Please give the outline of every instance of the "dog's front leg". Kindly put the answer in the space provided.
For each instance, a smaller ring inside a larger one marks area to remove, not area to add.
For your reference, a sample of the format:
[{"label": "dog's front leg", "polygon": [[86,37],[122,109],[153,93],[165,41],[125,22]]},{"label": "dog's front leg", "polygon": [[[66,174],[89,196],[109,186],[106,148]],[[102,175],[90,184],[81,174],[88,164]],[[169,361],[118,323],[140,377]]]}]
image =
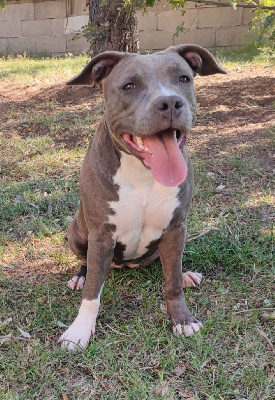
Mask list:
[{"label": "dog's front leg", "polygon": [[95,333],[95,325],[100,303],[100,297],[104,282],[110,268],[113,257],[113,249],[114,247],[112,241],[107,238],[101,239],[93,239],[89,238],[88,243],[87,272],[86,279],[82,295],[82,300],[78,315],[74,321],[61,337],[59,340],[62,344],[62,347],[66,348],[69,350],[75,350],[80,346],[86,349],[91,335]]},{"label": "dog's front leg", "polygon": [[187,307],[185,301],[183,290],[182,254],[184,249],[186,234],[186,230],[184,224],[170,229],[166,231],[159,245],[160,260],[161,260],[165,281],[165,297],[168,315],[170,316],[173,327],[173,332],[178,335],[190,336],[201,328],[202,324],[194,317]]}]

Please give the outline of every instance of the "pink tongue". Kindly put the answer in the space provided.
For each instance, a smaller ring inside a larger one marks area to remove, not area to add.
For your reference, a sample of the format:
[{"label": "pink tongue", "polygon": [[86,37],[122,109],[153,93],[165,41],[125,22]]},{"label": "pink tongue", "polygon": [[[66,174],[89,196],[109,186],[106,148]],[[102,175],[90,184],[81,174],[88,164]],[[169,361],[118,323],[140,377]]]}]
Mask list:
[{"label": "pink tongue", "polygon": [[146,165],[151,166],[151,171],[155,179],[164,186],[177,186],[185,180],[187,173],[187,166],[185,160],[179,147],[176,139],[173,134],[162,133],[164,134],[151,136],[144,139],[144,146],[148,148],[152,154],[149,153],[145,158]]}]

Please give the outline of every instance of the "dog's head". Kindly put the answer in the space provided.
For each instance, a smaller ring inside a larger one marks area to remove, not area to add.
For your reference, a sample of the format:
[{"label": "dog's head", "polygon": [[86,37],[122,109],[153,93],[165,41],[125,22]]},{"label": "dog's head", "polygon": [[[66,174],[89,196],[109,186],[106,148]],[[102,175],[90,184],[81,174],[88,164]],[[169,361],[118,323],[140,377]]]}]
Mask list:
[{"label": "dog's head", "polygon": [[206,49],[195,45],[181,45],[170,47],[164,51],[146,55],[108,51],[93,58],[85,67],[81,73],[69,81],[68,85],[98,85],[103,92],[106,101],[105,114],[105,121],[115,145],[121,150],[132,154],[139,158],[147,168],[150,168],[155,179],[166,186],[175,186],[184,181],[187,173],[187,167],[181,151],[186,141],[186,136],[195,120],[196,108],[196,101],[193,80],[196,75],[208,75],[226,72]]}]

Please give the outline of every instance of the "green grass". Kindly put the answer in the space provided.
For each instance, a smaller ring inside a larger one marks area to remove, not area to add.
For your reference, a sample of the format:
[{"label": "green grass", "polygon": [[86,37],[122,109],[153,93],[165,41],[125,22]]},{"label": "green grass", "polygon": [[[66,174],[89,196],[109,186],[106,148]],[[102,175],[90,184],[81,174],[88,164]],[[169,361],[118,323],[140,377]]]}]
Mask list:
[{"label": "green grass", "polygon": [[251,43],[247,45],[233,48],[226,48],[218,50],[216,54],[217,57],[222,64],[224,63],[230,66],[238,66],[251,63],[263,64],[270,63],[274,63],[275,61],[274,52],[274,48],[267,44],[262,44],[255,42],[256,43]]},{"label": "green grass", "polygon": [[[257,144],[244,143],[236,145],[233,154],[228,143],[223,143],[212,158],[192,155],[196,176],[196,187],[189,222],[190,235],[202,234],[209,226],[214,229],[187,243],[183,259],[183,266],[204,273],[204,279],[200,287],[194,290],[186,289],[187,304],[204,324],[202,332],[190,338],[178,338],[173,335],[165,310],[163,281],[160,264],[156,263],[149,268],[112,270],[104,287],[96,332],[87,350],[69,354],[58,346],[57,339],[75,317],[82,294],[71,292],[65,285],[78,263],[69,250],[65,239],[67,226],[78,206],[79,198],[78,178],[82,161],[90,138],[102,113],[102,101],[100,96],[89,101],[85,98],[68,104],[44,92],[46,82],[58,85],[82,68],[86,61],[85,57],[59,58],[28,58],[1,59],[2,81],[6,88],[12,83],[23,90],[29,82],[35,82],[41,89],[25,98],[5,104],[5,112],[1,114],[0,141],[0,214],[0,400],[31,399],[74,399],[177,400],[181,399],[210,400],[272,400],[274,396],[274,355],[262,333],[273,341],[274,321],[263,317],[264,309],[274,307],[274,241],[272,221],[272,187],[273,171],[269,164],[263,168],[259,155],[261,151],[271,152],[274,145],[274,128],[269,128],[258,136]],[[24,337],[18,328],[30,334],[31,338],[19,340],[12,337]],[[230,54],[227,58],[230,67],[234,68]],[[225,186],[221,191],[216,191],[219,185]]]},{"label": "green grass", "polygon": [[[32,334],[32,341],[3,341],[1,346],[0,367],[2,371],[2,398],[22,398],[27,395],[32,400],[44,394],[45,398],[58,398],[63,391],[71,398],[86,399],[91,391],[95,391],[97,398],[112,399],[151,399],[169,398],[178,399],[178,392],[186,393],[191,391],[195,399],[244,398],[272,399],[273,389],[267,373],[268,366],[272,367],[272,354],[266,350],[266,345],[259,334],[259,327],[263,328],[258,312],[243,314],[233,314],[243,308],[246,300],[251,308],[262,306],[265,299],[273,296],[271,286],[260,299],[255,293],[265,287],[265,275],[258,275],[257,281],[251,282],[251,275],[235,274],[223,280],[217,275],[214,280],[204,282],[201,291],[187,292],[187,299],[192,304],[196,303],[197,315],[209,315],[205,318],[202,334],[188,339],[181,339],[173,336],[164,312],[163,287],[159,265],[155,265],[150,270],[112,271],[104,289],[96,336],[92,340],[87,351],[69,355],[55,344],[60,331],[59,324],[72,320],[77,310],[80,294],[68,292],[62,282],[53,282],[48,277],[37,284],[12,279],[1,282],[1,306],[4,311],[3,322],[12,316],[13,320],[7,323],[2,330],[2,334],[20,335],[17,326]],[[166,393],[163,397],[156,393],[159,385],[164,385]],[[271,335],[272,327],[265,323],[264,330]],[[179,366],[181,375],[176,371]],[[235,301],[242,292],[242,297]]]},{"label": "green grass", "polygon": [[[48,55],[30,55],[25,54],[21,55],[4,57],[0,58],[0,79],[8,79],[19,80],[25,82],[36,82],[37,80],[46,79],[50,80],[63,77],[63,81],[65,81],[80,71],[89,60],[89,56],[85,54],[76,57],[69,54],[66,56],[56,57]],[[272,49],[267,46],[261,45],[258,43],[251,43],[244,47],[228,48],[218,50],[216,55],[222,64],[226,67],[238,66],[239,64],[260,63],[274,63],[274,53]]]},{"label": "green grass", "polygon": [[89,59],[88,55],[84,55],[75,57],[69,55],[65,57],[56,57],[45,55],[36,55],[32,56],[24,55],[19,55],[14,57],[10,56],[0,58],[0,79],[13,79],[25,82],[34,82],[40,79],[49,79],[61,77],[65,81],[72,76],[72,74],[76,73],[85,66]]}]

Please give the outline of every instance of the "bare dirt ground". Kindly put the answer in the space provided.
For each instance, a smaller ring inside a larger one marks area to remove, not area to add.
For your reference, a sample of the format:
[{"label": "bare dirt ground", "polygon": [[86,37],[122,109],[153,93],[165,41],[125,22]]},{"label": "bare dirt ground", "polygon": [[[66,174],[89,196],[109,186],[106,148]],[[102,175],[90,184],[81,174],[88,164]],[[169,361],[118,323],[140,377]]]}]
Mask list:
[{"label": "bare dirt ground", "polygon": [[[268,130],[274,125],[275,115],[275,73],[273,65],[267,66],[255,66],[252,70],[251,66],[242,66],[236,71],[231,71],[226,75],[219,75],[196,78],[195,84],[197,93],[198,109],[198,115],[196,125],[193,129],[189,141],[189,147],[198,154],[211,158],[219,149],[226,144],[231,147],[231,152],[234,152],[234,148],[242,144],[247,144],[251,147],[257,146],[261,139],[262,132]],[[52,86],[46,83],[32,83],[20,84],[5,80],[0,95],[2,123],[8,122],[6,116],[11,107],[19,108],[22,112],[40,103],[44,103],[47,99],[58,104],[60,108],[66,109],[73,107],[76,112],[81,112],[83,104],[90,104],[89,113],[98,113],[103,107],[97,104],[100,93],[96,89],[84,87],[72,87],[66,86],[61,83]],[[84,143],[81,132],[76,136],[69,133],[59,140],[68,146]],[[262,164],[268,166],[272,162],[266,152],[259,152],[258,156]],[[44,130],[40,131],[38,125],[34,131],[32,128],[32,135],[36,132],[40,136],[48,133]],[[21,126],[20,135],[28,134],[31,130],[25,131]]]},{"label": "bare dirt ground", "polygon": [[[223,146],[228,146],[233,154],[235,148],[242,144],[246,144],[251,148],[255,147],[262,141],[262,133],[268,130],[274,125],[275,119],[275,91],[274,66],[268,67],[255,67],[252,71],[250,67],[243,67],[237,72],[231,72],[227,75],[223,76],[218,75],[207,78],[201,78],[197,83],[197,97],[199,105],[198,120],[192,135],[193,139],[193,144],[198,154],[207,155],[207,150],[211,150],[210,157]],[[265,152],[257,153],[262,164],[268,166],[272,162]]]}]

